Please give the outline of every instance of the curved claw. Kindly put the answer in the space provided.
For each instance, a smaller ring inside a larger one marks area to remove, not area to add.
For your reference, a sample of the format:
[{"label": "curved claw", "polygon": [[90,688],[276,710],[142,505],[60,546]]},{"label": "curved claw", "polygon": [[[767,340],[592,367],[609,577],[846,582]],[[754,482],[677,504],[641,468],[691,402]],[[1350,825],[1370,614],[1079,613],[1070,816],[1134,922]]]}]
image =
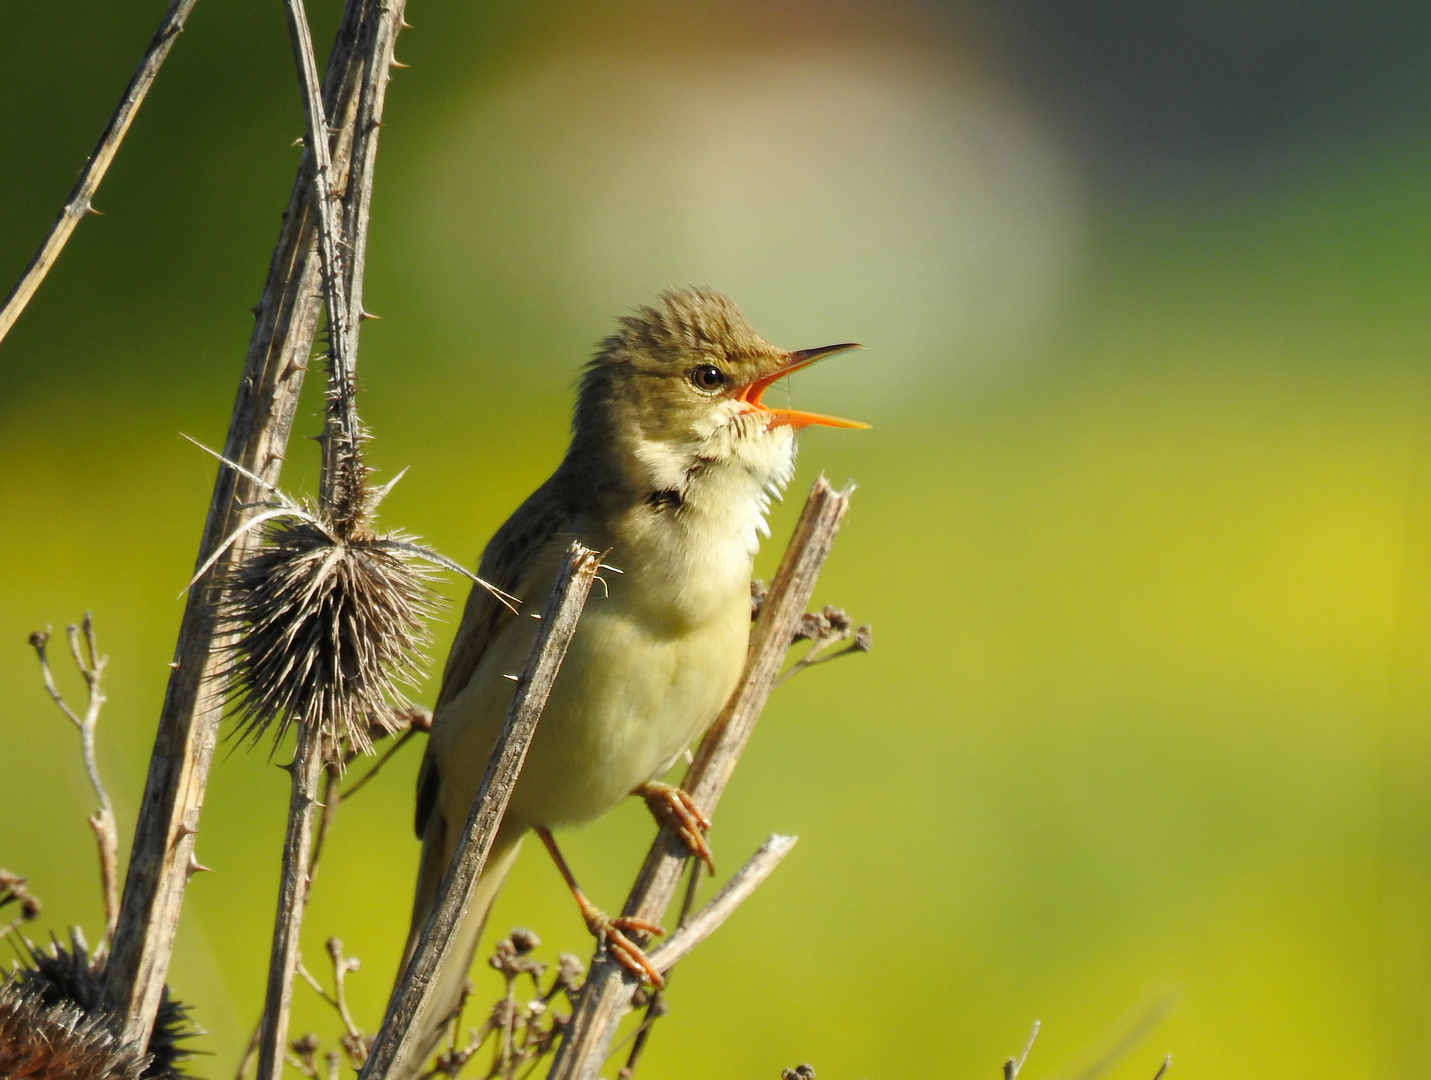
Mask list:
[{"label": "curved claw", "polygon": [[705,816],[689,794],[677,786],[650,780],[633,790],[633,794],[643,798],[658,824],[670,826],[682,840],[690,854],[701,861],[711,875],[715,874],[713,856],[704,834],[711,826],[711,821]]},{"label": "curved claw", "polygon": [[612,926],[620,930],[641,933],[651,937],[664,935],[666,932],[663,927],[655,923],[629,916],[624,916],[610,921]]},{"label": "curved claw", "polygon": [[[587,916],[587,924],[593,934],[604,940],[610,955],[619,965],[657,989],[663,989],[665,985],[663,977],[652,965],[641,947],[629,938],[622,930],[649,933],[653,924],[631,918],[610,919],[600,912],[593,912]],[[665,933],[660,927],[655,926],[654,932]]]}]

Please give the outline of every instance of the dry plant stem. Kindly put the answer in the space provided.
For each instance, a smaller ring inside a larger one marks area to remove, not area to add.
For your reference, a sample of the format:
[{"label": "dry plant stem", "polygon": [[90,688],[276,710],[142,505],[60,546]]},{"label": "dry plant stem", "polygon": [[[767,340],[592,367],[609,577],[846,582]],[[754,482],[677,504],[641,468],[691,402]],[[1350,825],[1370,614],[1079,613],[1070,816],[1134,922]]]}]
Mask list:
[{"label": "dry plant stem", "polygon": [[1019,1080],[1019,1074],[1023,1069],[1023,1063],[1029,1059],[1029,1051],[1033,1049],[1033,1041],[1039,1037],[1040,1022],[1035,1020],[1032,1027],[1029,1031],[1029,1037],[1023,1045],[1023,1049],[1017,1057],[1012,1057],[1003,1064],[1003,1080]]},{"label": "dry plant stem", "polygon": [[81,217],[93,211],[92,199],[168,53],[194,5],[195,0],[172,0],[124,93],[70,194],[69,198],[38,250],[0,309],[0,340],[4,339],[54,264]]},{"label": "dry plant stem", "polygon": [[272,942],[264,1013],[259,1044],[257,1077],[261,1080],[273,1080],[279,1075],[284,1059],[293,979],[299,958],[299,934],[310,883],[308,872],[318,780],[324,768],[321,733],[316,722],[299,722],[293,762],[288,768],[293,778],[284,846],[278,905]]},{"label": "dry plant stem", "polygon": [[[118,1018],[126,1042],[147,1042],[160,999],[191,862],[198,817],[223,707],[222,683],[217,677],[231,637],[216,633],[217,599],[208,588],[193,588],[188,595],[137,824],[113,947],[106,967],[105,1008]],[[276,485],[321,307],[310,190],[311,166],[307,153],[299,167],[260,303],[222,455],[262,478],[265,483]],[[329,62],[324,91],[326,115],[342,121],[331,150],[335,171],[346,170],[353,139],[353,120],[367,12],[378,0],[348,0]],[[238,528],[269,491],[233,469],[219,469],[195,566]],[[247,536],[234,544],[214,568],[221,573],[257,540]]]},{"label": "dry plant stem", "polygon": [[403,22],[406,0],[386,0],[375,14],[371,46],[365,50],[354,125],[356,133],[348,186],[349,193],[345,199],[342,232],[347,244],[349,264],[346,284],[349,308],[347,318],[349,327],[356,327],[366,315],[362,307],[366,249],[378,136],[381,127],[388,81],[395,63],[394,54],[395,40]]},{"label": "dry plant stem", "polygon": [[1154,1080],[1163,1080],[1170,1069],[1172,1061],[1171,1054],[1166,1054],[1161,1064],[1153,1079]]},{"label": "dry plant stem", "polygon": [[48,632],[36,632],[29,637],[39,659],[45,688],[61,712],[73,723],[80,733],[83,764],[99,802],[97,810],[88,819],[97,841],[106,924],[103,942],[95,954],[97,959],[106,953],[112,940],[119,913],[118,848],[117,829],[111,801],[100,775],[95,752],[95,731],[101,710],[106,700],[101,686],[102,674],[108,658],[98,656],[91,615],[87,612],[80,626],[69,625],[67,633],[71,656],[86,684],[87,702],[83,717],[76,714],[68,705],[54,682],[47,655]]},{"label": "dry plant stem", "polygon": [[333,170],[328,137],[328,123],[321,94],[312,39],[303,0],[286,0],[285,9],[302,92],[306,130],[305,143],[313,158],[312,196],[317,224],[324,302],[328,320],[329,362],[328,416],[323,439],[323,463],[319,497],[331,509],[339,484],[335,460],[356,450],[358,426],[353,378],[356,343],[354,327],[349,318],[345,272],[340,253],[341,225],[332,178]]},{"label": "dry plant stem", "polygon": [[539,629],[518,682],[503,727],[466,822],[464,832],[446,872],[415,951],[395,988],[382,1024],[361,1074],[361,1080],[383,1080],[404,1067],[416,1051],[416,1020],[429,1002],[436,973],[448,957],[456,929],[467,909],[536,728],[600,566],[600,556],[576,543],[572,544],[543,611]]},{"label": "dry plant stem", "polygon": [[233,1080],[244,1080],[249,1064],[257,1054],[261,1032],[261,1026],[256,1026],[253,1030],[244,1053],[241,1058]]},{"label": "dry plant stem", "polygon": [[719,928],[774,870],[794,846],[799,837],[775,834],[768,838],[735,876],[721,888],[711,900],[667,939],[646,955],[656,970],[664,974]]},{"label": "dry plant stem", "polygon": [[[334,505],[354,490],[338,475],[345,462],[354,462],[360,436],[355,397],[354,371],[357,343],[356,322],[349,317],[344,265],[340,253],[340,210],[334,185],[328,125],[304,0],[287,0],[286,10],[305,111],[306,141],[314,162],[312,191],[329,334],[329,380],[320,499],[330,514],[352,513],[353,508]],[[293,979],[297,968],[299,936],[309,888],[313,815],[319,777],[326,766],[318,716],[300,722],[292,773],[292,791],[258,1059],[257,1080],[276,1080],[284,1063]],[[360,89],[354,153],[361,153],[367,175],[362,180],[370,185],[375,131],[363,118],[364,107]],[[373,71],[374,56],[364,58],[364,74]],[[325,809],[325,824],[332,819]]]},{"label": "dry plant stem", "polygon": [[385,751],[365,774],[356,781],[347,789],[341,792],[340,801],[344,801],[351,797],[373,779],[392,757],[416,735],[419,729],[411,728],[399,737],[392,746]]},{"label": "dry plant stem", "polygon": [[[753,629],[745,670],[735,692],[706,735],[681,784],[705,814],[710,817],[765,704],[849,502],[852,485],[837,493],[823,476],[816,481]],[[599,950],[548,1077],[552,1080],[593,1080],[601,1068],[617,1026],[636,988],[636,981]],[[659,924],[675,893],[689,851],[673,829],[662,826],[621,914]]]},{"label": "dry plant stem", "polygon": [[[631,1036],[632,1047],[628,1055],[626,1064],[618,1071],[617,1080],[629,1080],[633,1076],[643,1054],[656,1020],[667,1013],[665,997],[669,990],[669,972],[667,972],[667,987],[660,990],[653,990],[644,1015],[637,1029]],[[683,896],[680,915],[678,921],[678,930],[684,930],[690,921],[701,874],[705,864],[698,859],[690,861],[686,888]]]}]

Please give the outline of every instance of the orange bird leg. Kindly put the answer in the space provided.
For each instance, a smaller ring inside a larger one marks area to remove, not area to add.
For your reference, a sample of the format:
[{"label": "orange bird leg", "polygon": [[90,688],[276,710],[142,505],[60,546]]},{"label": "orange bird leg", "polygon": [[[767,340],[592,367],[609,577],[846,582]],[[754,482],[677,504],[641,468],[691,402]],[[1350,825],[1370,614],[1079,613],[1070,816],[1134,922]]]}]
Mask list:
[{"label": "orange bird leg", "polygon": [[689,794],[678,787],[658,781],[648,781],[635,787],[630,794],[643,799],[659,825],[668,825],[676,831],[692,856],[700,860],[712,876],[716,874],[712,854],[704,835],[711,825]]},{"label": "orange bird leg", "polygon": [[577,903],[587,927],[594,936],[604,939],[611,955],[620,965],[658,989],[664,988],[664,980],[650,963],[641,947],[629,937],[627,933],[637,933],[651,936],[664,934],[664,929],[656,924],[629,917],[610,919],[583,894],[549,830],[537,825],[534,829],[548,851]]}]

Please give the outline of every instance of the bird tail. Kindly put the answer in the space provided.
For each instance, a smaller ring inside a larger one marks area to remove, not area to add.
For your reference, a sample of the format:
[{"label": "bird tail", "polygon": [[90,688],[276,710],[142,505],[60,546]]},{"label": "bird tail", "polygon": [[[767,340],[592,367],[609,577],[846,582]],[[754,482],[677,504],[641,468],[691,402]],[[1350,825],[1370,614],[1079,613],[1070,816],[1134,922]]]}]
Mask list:
[{"label": "bird tail", "polygon": [[[469,906],[457,930],[449,958],[438,973],[428,1004],[414,1021],[419,1035],[409,1060],[395,1062],[389,1075],[397,1080],[411,1080],[421,1074],[423,1064],[436,1049],[462,997],[471,964],[493,903],[520,849],[524,829],[500,827]],[[414,952],[459,837],[434,813],[425,832],[411,925],[400,971],[404,971]]]}]

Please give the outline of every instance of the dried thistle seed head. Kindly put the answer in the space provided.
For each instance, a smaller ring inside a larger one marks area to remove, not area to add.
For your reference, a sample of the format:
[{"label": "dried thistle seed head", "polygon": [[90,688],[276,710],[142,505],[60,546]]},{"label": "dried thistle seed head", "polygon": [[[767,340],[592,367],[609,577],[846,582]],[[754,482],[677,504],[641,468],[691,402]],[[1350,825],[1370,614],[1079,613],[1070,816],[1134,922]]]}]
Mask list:
[{"label": "dried thistle seed head", "polygon": [[69,1003],[46,1005],[36,992],[21,989],[14,981],[0,984],[0,1076],[29,1078],[33,1080],[139,1080],[146,1061],[144,1055],[118,1041],[102,1018],[86,1015]]},{"label": "dried thistle seed head", "polygon": [[361,753],[371,751],[371,727],[393,732],[405,727],[411,706],[401,689],[420,674],[427,622],[438,602],[428,583],[435,572],[408,536],[378,536],[363,530],[336,529],[315,510],[269,521],[258,546],[226,576],[221,617],[237,635],[225,673],[226,694],[241,724],[241,737],[257,741],[273,726],[278,739],[295,719],[319,725],[330,746],[344,740]]},{"label": "dried thistle seed head", "polygon": [[[165,986],[146,1053],[129,1052],[113,1039],[107,1017],[102,1010],[104,960],[91,957],[79,928],[72,928],[69,947],[53,940],[49,949],[41,949],[25,939],[21,961],[0,990],[0,1077],[33,1075],[21,1069],[8,1071],[9,1057],[17,1046],[6,1031],[6,1009],[18,1010],[25,1022],[39,1025],[56,1058],[35,1058],[36,1077],[72,1080],[100,1080],[182,1080],[181,1063],[193,1054],[181,1044],[198,1033],[188,1021],[188,1007],[174,1000]],[[55,1030],[71,1034],[56,1037]]]}]

